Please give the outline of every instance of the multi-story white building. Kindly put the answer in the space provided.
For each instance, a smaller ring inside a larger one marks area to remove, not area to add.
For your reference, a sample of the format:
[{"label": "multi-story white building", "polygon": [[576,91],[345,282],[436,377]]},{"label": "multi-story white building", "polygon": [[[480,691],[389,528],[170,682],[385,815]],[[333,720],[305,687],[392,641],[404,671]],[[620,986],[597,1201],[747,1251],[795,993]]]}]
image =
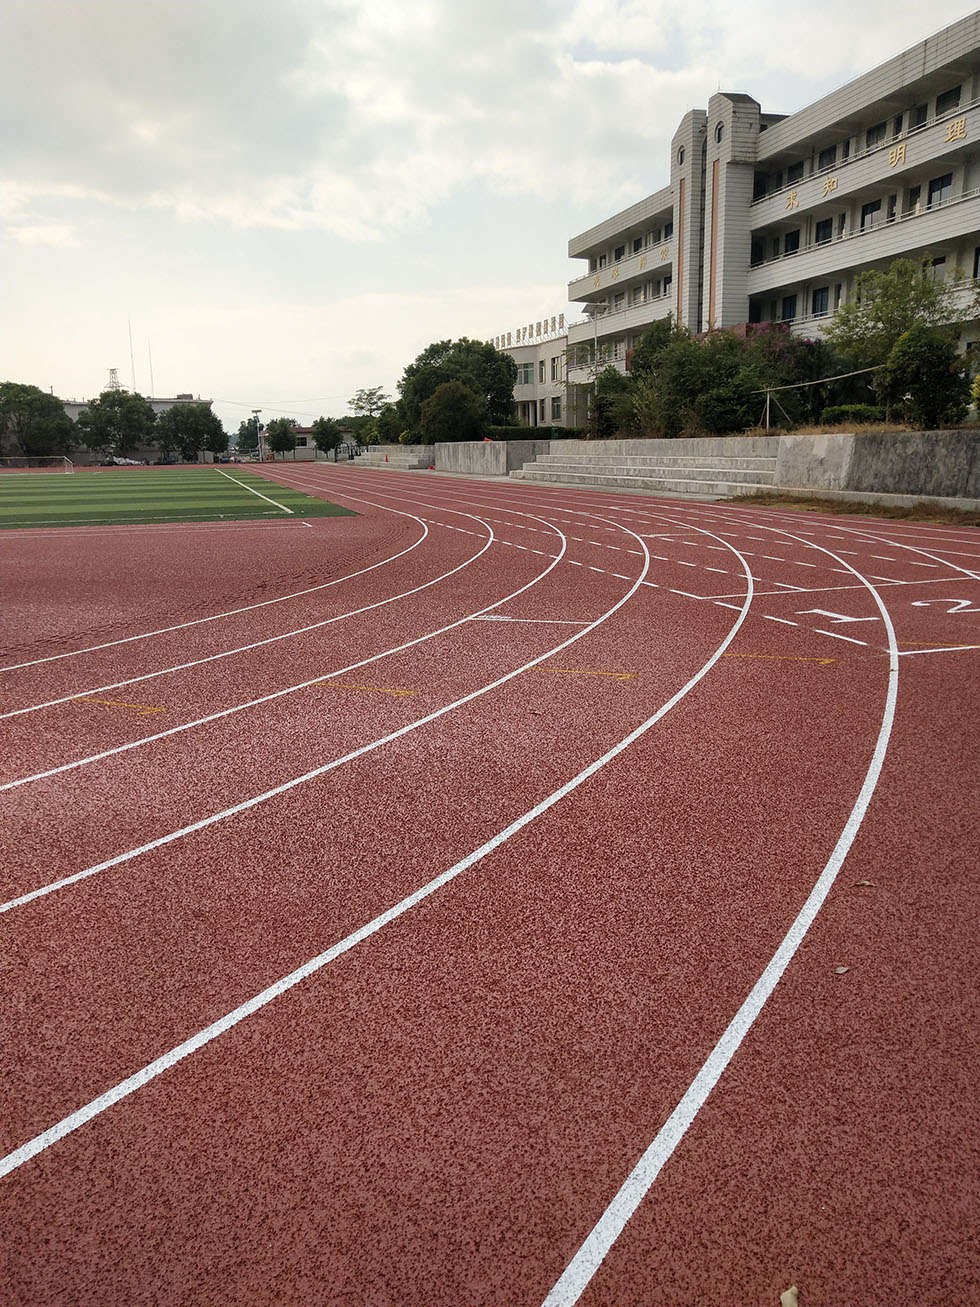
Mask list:
[{"label": "multi-story white building", "polygon": [[[884,267],[899,255],[930,256],[936,276],[961,282],[964,344],[980,339],[974,293],[980,271],[980,12],[972,14],[789,117],[765,112],[751,95],[715,93],[706,108],[686,112],[672,140],[669,185],[569,240],[569,257],[587,261],[587,270],[569,283],[569,299],[583,307],[588,320],[569,327],[567,381],[581,390],[607,362],[625,371],[630,351],[651,322],[668,315],[697,332],[749,322],[785,321],[792,330],[815,335],[853,295],[857,272]],[[583,419],[581,402],[566,424]]]}]

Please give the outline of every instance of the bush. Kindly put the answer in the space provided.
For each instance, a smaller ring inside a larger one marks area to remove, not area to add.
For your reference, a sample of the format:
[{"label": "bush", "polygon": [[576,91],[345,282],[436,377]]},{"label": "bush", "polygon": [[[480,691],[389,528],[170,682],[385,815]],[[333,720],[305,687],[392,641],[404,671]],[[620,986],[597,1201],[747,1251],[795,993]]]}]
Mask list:
[{"label": "bush", "polygon": [[469,441],[481,439],[485,418],[485,406],[479,395],[460,381],[453,380],[442,383],[429,398],[422,403],[419,428],[426,443]]},{"label": "bush", "polygon": [[879,407],[866,404],[857,403],[832,406],[824,408],[820,416],[820,422],[827,425],[851,423],[872,423],[884,421],[884,411]]},{"label": "bush", "polygon": [[914,424],[925,430],[935,429],[960,421],[965,414],[970,391],[965,361],[957,355],[955,343],[947,331],[919,323],[901,335],[893,347],[886,362],[876,374],[875,386],[887,407],[902,409]]}]

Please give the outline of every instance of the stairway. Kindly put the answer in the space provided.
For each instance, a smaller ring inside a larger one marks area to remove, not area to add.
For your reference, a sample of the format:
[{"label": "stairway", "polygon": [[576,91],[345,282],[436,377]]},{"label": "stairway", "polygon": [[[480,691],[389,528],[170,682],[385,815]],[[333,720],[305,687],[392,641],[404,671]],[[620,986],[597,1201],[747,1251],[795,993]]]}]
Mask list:
[{"label": "stairway", "polygon": [[[765,490],[774,485],[776,473],[776,447],[774,442],[769,444],[772,453],[746,452],[728,454],[716,453],[605,452],[602,448],[603,442],[592,442],[588,453],[582,450],[582,442],[574,441],[575,451],[542,454],[511,475],[527,481],[601,487],[610,489],[658,491],[665,494],[693,496],[703,498],[723,498]],[[631,442],[629,445],[656,449],[669,442]],[[566,442],[552,442],[552,452]],[[620,446],[627,442],[608,442]],[[712,447],[722,442],[710,441]]]}]

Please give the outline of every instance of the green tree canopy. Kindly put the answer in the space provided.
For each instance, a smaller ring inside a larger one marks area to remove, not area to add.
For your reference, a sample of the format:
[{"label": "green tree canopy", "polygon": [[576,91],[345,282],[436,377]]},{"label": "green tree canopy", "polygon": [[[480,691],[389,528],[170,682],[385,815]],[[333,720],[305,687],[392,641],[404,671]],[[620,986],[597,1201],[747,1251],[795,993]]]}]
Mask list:
[{"label": "green tree canopy", "polygon": [[517,375],[517,366],[511,355],[499,351],[492,344],[460,337],[457,341],[446,340],[432,343],[406,368],[398,385],[400,396],[399,410],[406,427],[413,428],[419,425],[423,405],[444,383],[452,381],[461,383],[477,396],[483,407],[483,419],[490,425],[506,425],[512,422],[514,415],[513,390]]},{"label": "green tree canopy", "polygon": [[375,417],[390,403],[391,397],[383,393],[383,388],[379,386],[365,389],[358,389],[355,394],[348,402],[348,406],[353,414]]},{"label": "green tree canopy", "polygon": [[294,450],[296,445],[296,436],[293,422],[289,418],[282,417],[271,420],[268,424],[266,430],[266,442],[270,450],[274,453],[284,453]]},{"label": "green tree canopy", "polygon": [[243,420],[240,424],[237,435],[237,448],[240,453],[251,453],[258,450],[260,425],[256,416]]},{"label": "green tree canopy", "polygon": [[132,454],[139,445],[153,442],[155,438],[156,414],[147,400],[139,394],[119,389],[104,391],[79,414],[77,426],[89,448],[96,452],[122,457]]},{"label": "green tree canopy", "polygon": [[[227,438],[220,420],[207,403],[178,403],[161,414],[157,420],[157,434],[162,454],[167,455],[175,451],[184,462],[196,461],[202,449],[210,449],[217,454],[227,448]],[[213,448],[214,444],[218,444],[221,448]]]},{"label": "green tree canopy", "polygon": [[970,387],[965,360],[959,357],[949,332],[920,322],[901,335],[893,347],[885,364],[875,375],[876,388],[888,408],[904,408],[906,415],[913,424],[928,430],[959,422],[965,416]]},{"label": "green tree canopy", "polygon": [[868,270],[858,273],[855,280],[855,298],[838,309],[825,334],[828,344],[839,353],[854,360],[858,366],[874,366],[885,361],[900,337],[918,323],[932,327],[948,326],[956,320],[955,291],[952,286],[935,278],[930,255],[917,258],[898,258],[884,271]]},{"label": "green tree canopy", "polygon": [[635,382],[611,364],[598,373],[595,385],[597,404],[592,423],[593,433],[596,438],[605,439],[612,438],[619,434],[625,437],[635,434],[636,421],[635,404]]},{"label": "green tree canopy", "polygon": [[322,416],[313,421],[312,430],[314,444],[319,451],[326,454],[336,449],[342,442],[342,431],[340,425],[335,419]]},{"label": "green tree canopy", "polygon": [[425,443],[449,442],[479,440],[482,433],[485,409],[481,397],[460,381],[450,380],[439,385],[433,394],[422,403],[419,428]]},{"label": "green tree canopy", "polygon": [[68,417],[60,400],[35,386],[13,382],[2,382],[0,389],[0,454],[8,452],[31,457],[42,457],[68,454],[73,445],[75,436],[75,426]]},{"label": "green tree canopy", "polygon": [[376,430],[378,441],[383,444],[396,443],[403,428],[403,422],[394,404],[387,404],[379,413],[376,420]]}]

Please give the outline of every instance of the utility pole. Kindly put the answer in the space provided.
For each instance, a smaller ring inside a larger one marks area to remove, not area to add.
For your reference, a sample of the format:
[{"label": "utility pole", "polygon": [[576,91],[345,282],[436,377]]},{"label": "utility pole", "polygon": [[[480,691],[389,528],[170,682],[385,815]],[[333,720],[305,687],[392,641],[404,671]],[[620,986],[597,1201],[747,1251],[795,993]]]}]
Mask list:
[{"label": "utility pole", "polygon": [[263,454],[261,430],[261,425],[259,420],[259,416],[262,410],[260,409],[253,409],[252,412],[256,424],[257,450],[259,461],[263,461]]}]

